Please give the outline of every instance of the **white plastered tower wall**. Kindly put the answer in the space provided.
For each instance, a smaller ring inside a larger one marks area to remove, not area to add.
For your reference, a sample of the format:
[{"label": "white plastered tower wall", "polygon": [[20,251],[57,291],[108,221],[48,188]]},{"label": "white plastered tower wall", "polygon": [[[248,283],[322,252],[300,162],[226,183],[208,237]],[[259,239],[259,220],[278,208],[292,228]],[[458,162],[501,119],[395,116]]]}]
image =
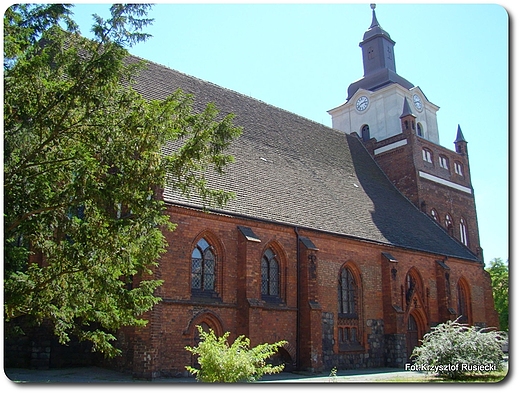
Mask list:
[{"label": "white plastered tower wall", "polygon": [[[422,129],[422,137],[436,144],[440,144],[437,120],[438,106],[430,102],[418,86],[408,89],[398,84],[394,83],[374,91],[361,88],[344,104],[328,111],[332,118],[332,127],[349,134],[355,131],[361,138],[361,130],[364,125],[369,125],[370,137],[380,141],[398,134],[402,133],[400,118],[405,98],[408,100],[418,123]],[[355,105],[362,96],[368,98],[368,106],[360,111]],[[414,105],[414,95],[419,96],[422,107],[418,108]]]}]

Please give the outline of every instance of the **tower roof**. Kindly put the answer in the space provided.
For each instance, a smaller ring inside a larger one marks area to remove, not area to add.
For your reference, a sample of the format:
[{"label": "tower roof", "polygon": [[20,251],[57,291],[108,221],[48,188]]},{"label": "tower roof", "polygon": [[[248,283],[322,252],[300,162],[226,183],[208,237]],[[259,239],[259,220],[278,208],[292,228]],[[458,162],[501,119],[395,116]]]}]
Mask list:
[{"label": "tower roof", "polygon": [[375,4],[371,4],[372,12],[372,22],[368,30],[364,34],[363,41],[359,44],[362,50],[364,77],[352,83],[348,88],[348,100],[355,94],[358,89],[362,88],[373,92],[390,84],[396,83],[410,90],[414,85],[396,73],[394,50],[395,43],[387,32],[381,28],[375,13]]},{"label": "tower roof", "polygon": [[458,125],[457,133],[455,143],[460,142],[467,142],[464,137],[460,127],[460,125]]},{"label": "tower roof", "polygon": [[414,117],[416,117],[413,113],[410,106],[407,98],[405,98],[404,101],[402,114],[401,114],[400,118],[410,115]]},{"label": "tower roof", "polygon": [[372,22],[369,28],[365,33],[363,37],[363,40],[367,40],[369,38],[373,37],[373,36],[381,34],[385,36],[389,39],[391,39],[389,34],[384,30],[383,30],[378,21],[376,16],[375,9],[376,5],[375,4],[371,4],[372,14]]}]

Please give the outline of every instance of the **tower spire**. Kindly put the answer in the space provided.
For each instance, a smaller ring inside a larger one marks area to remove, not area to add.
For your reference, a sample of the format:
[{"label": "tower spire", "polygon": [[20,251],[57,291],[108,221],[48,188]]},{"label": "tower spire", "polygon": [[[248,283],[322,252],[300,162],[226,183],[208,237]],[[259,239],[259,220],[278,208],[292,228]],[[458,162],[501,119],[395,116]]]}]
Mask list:
[{"label": "tower spire", "polygon": [[381,26],[377,18],[375,10],[376,6],[373,2],[370,6],[372,10],[372,21],[370,26],[363,35],[363,39],[359,44],[362,50],[364,77],[349,86],[347,91],[348,95],[347,100],[351,98],[357,90],[361,88],[372,91],[379,89],[389,84],[396,83],[410,90],[414,85],[397,74],[394,53],[394,47],[395,43],[390,36]]},{"label": "tower spire", "polygon": [[455,143],[460,142],[467,142],[464,137],[459,123],[458,127],[456,137]]},{"label": "tower spire", "polygon": [[457,133],[456,136],[456,140],[454,141],[455,147],[455,151],[460,154],[465,155],[467,156],[468,152],[467,148],[467,144],[468,144],[463,135],[460,125],[458,125]]},{"label": "tower spire", "polygon": [[416,117],[413,113],[410,106],[407,98],[405,98],[404,101],[402,114],[401,114],[400,118],[411,115],[412,116],[415,118]]},{"label": "tower spire", "polygon": [[379,22],[377,20],[375,11],[376,5],[377,4],[372,3],[370,6],[372,10],[372,23],[370,27],[371,28],[377,27],[379,26]]}]

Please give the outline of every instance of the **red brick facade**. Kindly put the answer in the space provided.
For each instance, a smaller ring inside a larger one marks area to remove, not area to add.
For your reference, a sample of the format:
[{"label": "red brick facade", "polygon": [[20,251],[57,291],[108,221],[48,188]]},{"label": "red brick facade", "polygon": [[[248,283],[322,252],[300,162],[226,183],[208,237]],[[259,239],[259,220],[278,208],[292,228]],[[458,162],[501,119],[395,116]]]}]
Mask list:
[{"label": "red brick facade", "polygon": [[[381,141],[371,140],[366,143],[367,148],[382,169],[398,189],[417,207],[430,216],[435,212],[437,216],[436,220],[453,237],[468,246],[472,252],[483,259],[478,230],[478,224],[474,194],[471,182],[470,171],[466,141],[456,143],[457,151],[450,150],[416,135],[413,114],[402,119],[402,133]],[[388,150],[377,155],[377,150],[391,145],[396,144],[397,148]],[[466,230],[467,237],[465,243],[461,233],[461,222]],[[450,217],[451,224],[447,224],[446,215]],[[445,169],[441,164],[441,158],[444,160]],[[399,145],[400,141],[406,141],[405,145]]]},{"label": "red brick facade", "polygon": [[[328,370],[335,366],[341,369],[404,365],[410,350],[406,347],[414,344],[433,325],[458,316],[464,307],[470,324],[496,326],[498,322],[493,306],[489,277],[481,264],[359,240],[312,230],[299,229],[277,224],[208,213],[192,209],[170,206],[169,211],[173,222],[178,224],[176,231],[167,234],[169,245],[155,276],[165,281],[158,294],[164,300],[149,313],[150,322],[146,327],[121,333],[122,344],[127,346],[120,367],[132,370],[135,376],[149,378],[165,375],[186,374],[185,367],[195,362],[185,346],[194,344],[197,325],[204,323],[219,335],[229,331],[231,340],[242,334],[250,338],[253,346],[260,343],[284,340],[289,342],[280,352],[280,359],[290,368],[315,371]],[[191,287],[192,251],[203,236],[212,247],[215,258],[215,294],[208,297],[193,294]],[[263,299],[261,292],[262,279],[261,264],[262,257],[267,248],[272,249],[279,264],[279,299],[273,300]],[[340,279],[342,268],[348,268],[354,281],[354,313],[341,313],[339,307]],[[246,238],[238,226],[249,228],[255,237]],[[409,316],[413,316],[417,331],[408,329]],[[408,276],[415,283],[411,291]],[[462,293],[465,299],[461,304],[459,297]],[[350,334],[350,343],[343,337]]]}]

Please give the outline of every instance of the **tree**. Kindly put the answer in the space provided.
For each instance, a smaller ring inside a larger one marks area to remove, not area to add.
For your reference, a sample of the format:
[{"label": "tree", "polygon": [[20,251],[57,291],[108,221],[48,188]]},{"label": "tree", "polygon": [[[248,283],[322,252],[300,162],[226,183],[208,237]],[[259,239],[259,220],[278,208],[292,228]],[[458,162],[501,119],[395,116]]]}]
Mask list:
[{"label": "tree", "polygon": [[439,324],[423,336],[421,345],[414,348],[411,357],[418,370],[453,379],[459,379],[463,376],[502,370],[503,366],[502,362],[503,356],[502,346],[507,339],[506,333],[490,329],[480,328],[459,323],[455,320]]},{"label": "tree", "polygon": [[499,316],[500,329],[504,331],[509,331],[509,279],[508,262],[504,263],[501,258],[495,258],[490,262],[490,266],[486,270],[490,275],[493,292],[494,304]]},{"label": "tree", "polygon": [[203,382],[251,382],[260,379],[263,375],[277,373],[283,371],[284,365],[274,366],[265,362],[267,359],[275,354],[279,348],[286,344],[286,341],[280,341],[273,344],[266,343],[258,345],[254,348],[250,348],[250,340],[243,335],[239,336],[230,346],[228,342],[229,332],[220,337],[216,336],[213,330],[205,332],[201,326],[197,326],[201,340],[196,347],[187,346],[186,350],[199,357],[197,359],[200,366],[198,369],[190,366],[186,366],[187,370],[196,376],[197,380]]},{"label": "tree", "polygon": [[[61,343],[68,343],[71,335],[92,342],[93,349],[111,357],[120,353],[114,344],[116,330],[123,326],[141,326],[147,324],[142,315],[161,300],[154,293],[162,281],[154,277],[153,269],[167,246],[163,232],[173,230],[159,193],[166,181],[184,193],[199,193],[208,205],[222,206],[234,195],[207,187],[204,174],[207,170],[222,173],[233,158],[225,153],[227,146],[240,135],[240,129],[232,124],[233,115],[222,117],[211,103],[199,114],[192,110],[193,97],[178,90],[164,100],[146,101],[134,88],[134,76],[147,64],[129,62],[127,48],[149,37],[140,30],[152,22],[146,16],[150,6],[144,4],[112,5],[110,18],[105,20],[94,14],[94,39],[88,40],[81,36],[71,17],[71,6],[16,4],[4,13],[4,224],[4,318],[15,327],[20,320],[36,325],[48,322]],[[178,148],[167,154],[162,148],[172,141]]]}]

